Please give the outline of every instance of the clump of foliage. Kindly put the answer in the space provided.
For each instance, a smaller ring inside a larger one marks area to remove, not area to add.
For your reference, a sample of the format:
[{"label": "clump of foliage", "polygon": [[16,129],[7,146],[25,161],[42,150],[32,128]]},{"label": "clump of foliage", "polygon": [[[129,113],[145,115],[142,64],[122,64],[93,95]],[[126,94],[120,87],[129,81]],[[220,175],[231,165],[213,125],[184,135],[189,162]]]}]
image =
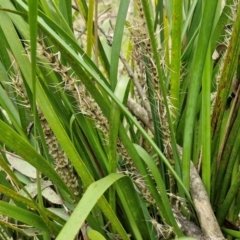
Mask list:
[{"label": "clump of foliage", "polygon": [[239,238],[240,187],[239,158],[240,135],[239,131],[240,27],[240,4],[234,0],[216,1],[185,0],[161,1],[134,0],[110,1],[78,0],[72,1],[0,0],[0,130],[0,190],[1,194],[0,207],[1,239],[145,239],[166,239],[192,237],[199,239],[232,239]]}]

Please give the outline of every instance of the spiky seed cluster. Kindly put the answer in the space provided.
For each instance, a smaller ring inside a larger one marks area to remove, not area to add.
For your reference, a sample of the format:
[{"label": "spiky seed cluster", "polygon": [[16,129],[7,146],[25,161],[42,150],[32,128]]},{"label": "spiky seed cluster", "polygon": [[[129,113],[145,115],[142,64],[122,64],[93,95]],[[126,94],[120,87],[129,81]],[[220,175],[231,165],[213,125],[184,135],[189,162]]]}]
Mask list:
[{"label": "spiky seed cluster", "polygon": [[[139,59],[139,54],[143,59],[143,55],[147,60],[147,64],[145,64],[145,69],[150,75],[154,93],[154,97],[158,105],[158,109],[156,109],[156,113],[159,117],[160,125],[161,123],[164,150],[164,154],[172,165],[174,165],[173,157],[173,153],[171,145],[170,130],[163,98],[161,88],[160,90],[159,80],[156,67],[153,58],[152,50],[150,41],[147,30],[146,24],[145,22],[143,9],[139,0],[134,0],[135,4],[138,14],[138,25],[139,29],[135,30],[130,30],[133,34],[133,41],[135,49],[133,53],[133,59]],[[170,185],[173,186],[174,184],[174,180],[173,176],[169,173]],[[136,64],[143,62],[144,61],[137,61]],[[145,86],[146,84],[146,80],[145,78]]]},{"label": "spiky seed cluster", "polygon": [[119,154],[123,157],[125,165],[127,165],[127,170],[123,171],[121,171],[121,173],[130,177],[135,185],[137,189],[141,193],[143,198],[149,203],[153,205],[157,204],[156,203],[154,198],[153,198],[149,189],[145,183],[144,178],[138,171],[132,160],[129,156],[121,141],[119,140],[118,139],[117,145]]},{"label": "spiky seed cluster", "polygon": [[17,94],[17,96],[21,98],[19,104],[30,110],[31,107],[30,106],[29,100],[25,91],[24,85],[22,79],[19,74],[15,75],[17,76],[11,77],[11,84],[15,93]]},{"label": "spiky seed cluster", "polygon": [[191,213],[187,205],[187,203],[186,199],[180,197],[171,193],[167,194],[169,195],[171,199],[173,199],[175,203],[174,202],[174,207],[176,211],[181,212],[181,208],[185,208],[183,209],[190,215]]},{"label": "spiky seed cluster", "polygon": [[[73,192],[77,195],[79,194],[78,185],[78,181],[75,175],[74,176],[73,168],[71,164],[65,154],[59,147],[58,142],[50,127],[47,122],[40,109],[38,107],[38,112],[44,135],[50,156],[53,158],[57,167],[57,170],[59,174],[64,181]],[[15,92],[23,99],[22,101],[25,107],[29,109],[30,109],[30,106],[27,94],[24,87],[23,82],[20,76],[15,77],[17,78],[12,79],[12,84]]]},{"label": "spiky seed cluster", "polygon": [[40,120],[42,127],[46,143],[48,147],[49,155],[55,160],[56,170],[59,174],[60,176],[66,184],[72,191],[75,195],[79,195],[79,191],[78,180],[74,173],[74,170],[72,165],[69,161],[64,151],[60,148],[57,140],[40,109],[38,109],[38,113],[40,117]]},{"label": "spiky seed cluster", "polygon": [[95,125],[104,135],[106,139],[105,139],[107,142],[107,138],[109,130],[108,122],[97,103],[94,101],[92,97],[88,94],[87,93],[84,86],[82,85],[77,88],[77,91],[74,96],[75,96],[76,101],[78,96],[79,96],[80,107],[81,111],[95,121]]},{"label": "spiky seed cluster", "polygon": [[69,75],[68,70],[69,72],[69,68],[63,65],[56,55],[54,55],[48,52],[48,50],[44,45],[42,41],[38,46],[39,48],[38,52],[40,56],[46,58],[51,65],[53,70],[57,73],[62,77],[64,85],[64,89],[70,92],[71,94],[79,104],[79,107],[82,113],[88,116],[95,121],[96,125],[95,125],[107,138],[108,134],[108,123],[97,103],[96,103],[90,95],[88,95],[84,86],[85,85],[80,85],[80,81]]},{"label": "spiky seed cluster", "polygon": [[[53,66],[53,70],[61,75],[61,76],[64,81],[64,88],[70,91],[72,95],[79,104],[79,109],[80,107],[81,112],[93,120],[94,120],[96,128],[100,130],[103,134],[107,143],[108,139],[109,127],[108,122],[106,118],[103,114],[99,106],[94,100],[87,92],[84,85],[81,85],[80,82],[68,74],[68,68],[62,64],[58,58],[52,54],[48,52],[46,46],[45,48],[42,42],[39,46],[39,52],[43,57],[47,58],[49,62]],[[116,147],[118,152],[123,158],[127,164],[133,165],[132,161],[122,143],[119,139]]]},{"label": "spiky seed cluster", "polygon": [[145,185],[144,177],[140,175],[138,171],[137,170],[132,168],[132,169],[118,172],[120,173],[129,176],[132,180],[135,186],[136,190],[142,194],[142,196],[149,204],[154,205],[156,204],[156,202],[154,198],[152,196],[146,184]]},{"label": "spiky seed cluster", "polygon": [[159,223],[155,218],[151,218],[150,221],[151,222],[153,227],[155,228],[157,235],[157,239],[169,239],[170,237],[173,233],[173,228],[171,226]]},{"label": "spiky seed cluster", "polygon": [[[134,19],[134,24],[133,26],[129,28],[131,35],[133,43],[133,52],[132,57],[134,65],[134,71],[137,76],[137,78],[143,89],[145,89],[146,83],[145,64],[143,60],[143,54],[141,47],[147,39],[144,31],[141,30],[145,28],[145,22],[141,20],[143,19],[140,12],[139,14],[140,16],[136,16],[136,19]],[[140,8],[138,6],[138,2],[135,2],[136,8],[136,9]],[[138,94],[134,96],[138,97]]]},{"label": "spiky seed cluster", "polygon": [[120,140],[118,139],[117,144],[117,148],[119,154],[121,154],[119,155],[123,157],[125,164],[127,164],[130,168],[130,169],[134,170],[136,169],[133,163],[133,162],[129,156],[125,148]]}]

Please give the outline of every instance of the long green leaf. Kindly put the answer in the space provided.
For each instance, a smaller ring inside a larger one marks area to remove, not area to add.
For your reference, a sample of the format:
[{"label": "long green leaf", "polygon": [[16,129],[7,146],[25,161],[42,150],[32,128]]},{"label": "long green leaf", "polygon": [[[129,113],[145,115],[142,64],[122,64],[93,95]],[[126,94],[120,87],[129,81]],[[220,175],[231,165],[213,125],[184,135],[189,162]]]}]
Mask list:
[{"label": "long green leaf", "polygon": [[[90,212],[94,206],[103,194],[113,183],[117,181],[121,178],[126,178],[126,182],[128,178],[128,177],[122,175],[116,174],[112,174],[90,185],[80,201],[73,212],[68,221],[63,228],[60,233],[57,237],[56,240],[74,239],[74,238]],[[139,230],[135,232],[137,234],[136,239],[142,239]],[[125,234],[124,239],[129,239],[127,235],[126,236]],[[140,218],[139,221],[141,221]]]},{"label": "long green leaf", "polygon": [[179,110],[179,96],[180,90],[179,92],[180,87],[181,63],[181,45],[182,23],[182,11],[178,10],[181,9],[183,1],[181,0],[173,0],[172,31],[172,41],[171,62],[171,102],[173,106],[173,114],[174,118],[178,118]]},{"label": "long green leaf", "polygon": [[[89,0],[88,16],[87,19],[87,48],[86,52],[89,57],[91,58],[92,49],[93,43],[93,25],[94,21],[93,22],[94,18],[94,7],[95,1],[93,0]],[[94,20],[96,21],[98,20],[96,19]]]},{"label": "long green leaf", "polygon": [[124,26],[126,19],[127,14],[130,1],[128,0],[121,0],[120,3],[115,29],[114,34],[111,52],[110,72],[111,90],[112,88],[113,92],[117,84],[118,65],[119,61],[120,52],[122,41]]},{"label": "long green leaf", "polygon": [[211,84],[211,78],[212,74],[211,67],[212,67],[211,60],[211,54],[210,47],[209,45],[208,49],[205,66],[204,67],[204,71],[202,81],[202,117],[201,121],[202,125],[201,130],[202,128],[202,175],[203,183],[205,186],[209,197],[210,197],[210,193],[211,185],[210,187],[211,175],[211,129],[210,118],[211,108],[210,104]]},{"label": "long green leaf", "polygon": [[[11,218],[18,220],[29,225],[37,228],[46,232],[49,232],[49,230],[47,226],[45,224],[41,217],[26,210],[20,208],[8,203],[1,201],[0,202],[0,213]],[[59,230],[59,225],[58,228]]]},{"label": "long green leaf", "polygon": [[191,74],[190,72],[191,81],[189,89],[186,110],[186,117],[184,134],[183,149],[183,158],[182,162],[183,168],[182,167],[183,175],[183,182],[188,190],[190,186],[190,163],[192,147],[192,140],[194,127],[196,106],[197,102],[198,93],[200,88],[203,70],[205,62],[207,51],[209,44],[214,21],[215,12],[218,1],[214,0],[212,1],[207,1],[204,8],[197,45],[195,54],[194,59],[191,66]]},{"label": "long green leaf", "polygon": [[[109,125],[109,166],[108,164],[109,173],[113,173],[116,172],[117,166],[117,147],[118,135],[120,120],[121,113],[119,108],[117,104],[113,101],[110,114]],[[125,94],[126,89],[128,84],[128,80],[126,81],[125,82],[123,78],[122,81],[119,81],[116,87],[115,91],[116,97],[118,97],[121,102],[123,101]],[[109,194],[109,202],[113,209],[115,209],[115,205],[116,201],[115,200],[115,192],[114,188],[111,188]]]},{"label": "long green leaf", "polygon": [[217,212],[217,219],[220,225],[220,227],[223,223],[223,222],[227,215],[227,213],[233,201],[236,196],[237,192],[239,191],[240,183],[240,172],[238,172],[238,173],[233,181],[233,183],[230,188],[228,192],[226,197],[223,202],[220,206]]}]

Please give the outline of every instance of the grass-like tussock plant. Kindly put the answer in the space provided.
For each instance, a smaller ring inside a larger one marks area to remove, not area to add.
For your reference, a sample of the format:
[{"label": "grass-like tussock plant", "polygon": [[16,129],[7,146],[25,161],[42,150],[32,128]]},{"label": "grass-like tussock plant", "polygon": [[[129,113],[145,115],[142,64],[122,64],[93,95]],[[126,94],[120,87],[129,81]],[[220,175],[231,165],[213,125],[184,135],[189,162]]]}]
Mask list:
[{"label": "grass-like tussock plant", "polygon": [[240,47],[240,6],[237,0],[213,1],[188,0],[182,1],[164,1],[134,0],[108,1],[78,0],[72,1],[0,0],[0,154],[0,239],[41,239],[45,240],[96,239],[133,239],[137,240],[172,239],[239,239],[240,187],[239,159],[240,133],[239,111]]}]

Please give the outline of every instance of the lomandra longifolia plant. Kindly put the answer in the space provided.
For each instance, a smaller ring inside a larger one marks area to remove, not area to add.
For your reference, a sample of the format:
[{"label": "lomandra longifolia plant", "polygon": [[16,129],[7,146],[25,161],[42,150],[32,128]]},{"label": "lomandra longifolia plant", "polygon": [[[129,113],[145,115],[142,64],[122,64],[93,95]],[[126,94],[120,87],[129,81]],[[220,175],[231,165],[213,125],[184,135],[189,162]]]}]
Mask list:
[{"label": "lomandra longifolia plant", "polygon": [[19,0],[0,0],[0,154],[0,238],[5,239],[55,239],[59,240],[74,239],[133,239],[137,240],[186,238],[203,239],[240,239],[239,228],[240,198],[239,194],[240,180],[239,166],[240,128],[239,116],[240,44],[240,1],[227,0],[223,1],[177,0],[169,1],[131,0],[111,1],[77,0],[73,1]]}]

